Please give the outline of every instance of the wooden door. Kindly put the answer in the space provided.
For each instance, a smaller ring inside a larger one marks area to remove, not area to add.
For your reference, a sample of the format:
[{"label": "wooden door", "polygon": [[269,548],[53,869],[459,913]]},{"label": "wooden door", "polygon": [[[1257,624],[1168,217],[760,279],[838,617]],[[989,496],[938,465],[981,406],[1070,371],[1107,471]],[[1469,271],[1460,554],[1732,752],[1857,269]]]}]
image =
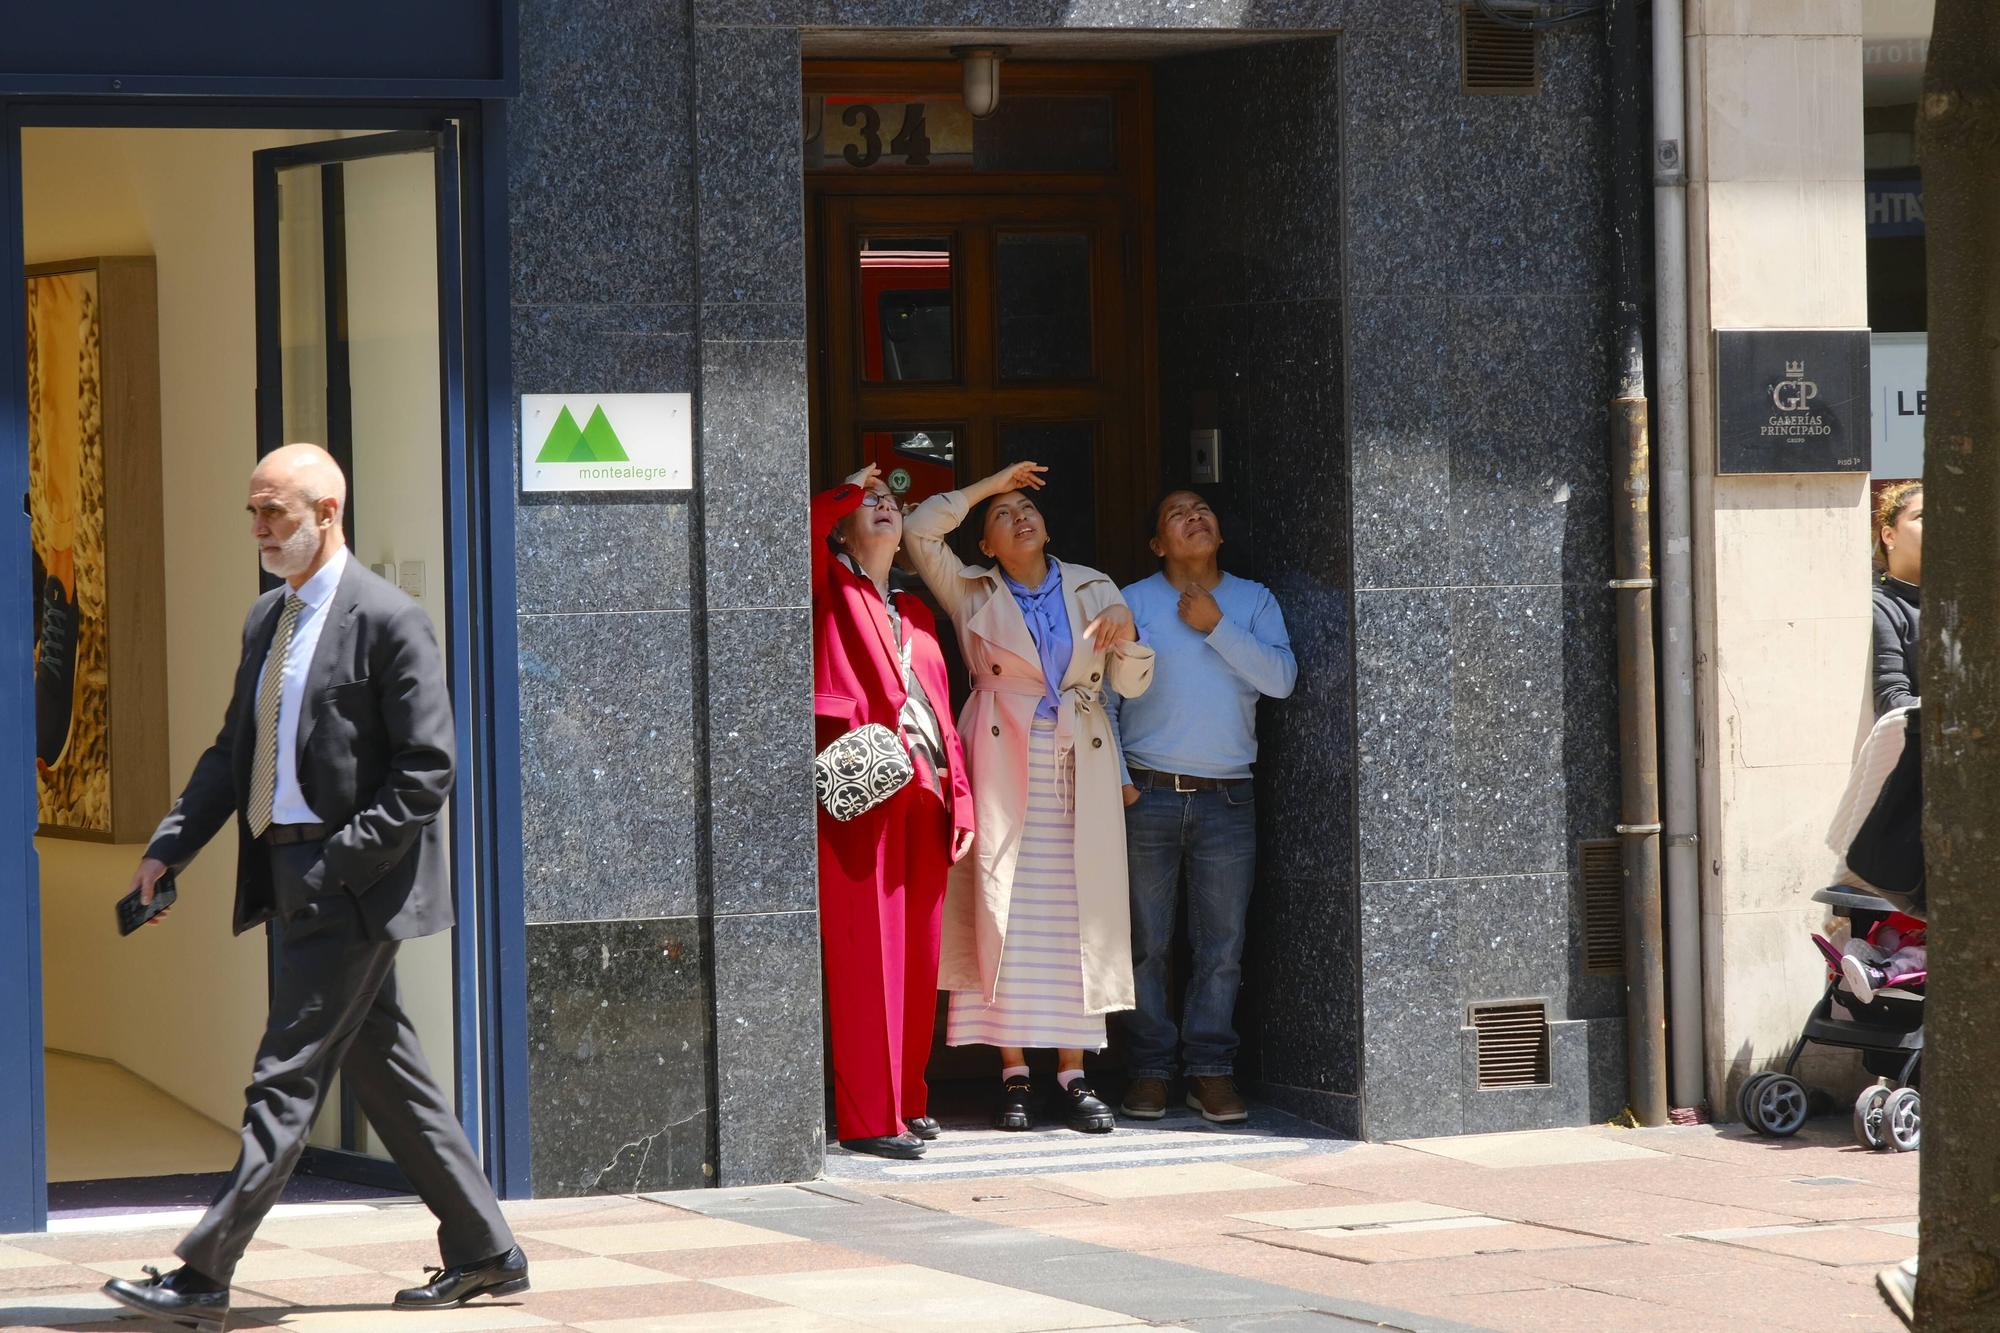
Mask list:
[{"label": "wooden door", "polygon": [[1049,487],[1037,497],[1048,519],[1053,553],[1127,579],[1138,573],[1143,519],[1158,471],[1145,438],[1151,388],[1145,365],[1140,251],[1124,200],[1107,194],[927,194],[919,195],[828,195],[818,204],[818,458],[825,481],[875,461],[904,501],[913,503],[1027,458],[1049,466]]}]

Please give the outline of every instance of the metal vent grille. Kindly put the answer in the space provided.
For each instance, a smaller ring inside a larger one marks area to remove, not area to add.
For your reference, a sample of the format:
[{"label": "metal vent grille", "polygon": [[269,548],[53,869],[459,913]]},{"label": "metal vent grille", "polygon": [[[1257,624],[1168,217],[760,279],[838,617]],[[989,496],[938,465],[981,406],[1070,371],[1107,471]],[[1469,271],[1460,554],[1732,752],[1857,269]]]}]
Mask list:
[{"label": "metal vent grille", "polygon": [[1538,1000],[1473,1005],[1470,1020],[1477,1033],[1477,1085],[1480,1089],[1543,1085],[1550,1083],[1549,1034],[1544,1004]]},{"label": "metal vent grille", "polygon": [[1583,893],[1584,974],[1606,976],[1622,975],[1624,958],[1624,917],[1622,849],[1619,839],[1584,840],[1578,846],[1578,861]]},{"label": "metal vent grille", "polygon": [[1464,94],[1536,96],[1540,88],[1539,45],[1536,32],[1500,23],[1473,5],[1461,7],[1461,84]]}]

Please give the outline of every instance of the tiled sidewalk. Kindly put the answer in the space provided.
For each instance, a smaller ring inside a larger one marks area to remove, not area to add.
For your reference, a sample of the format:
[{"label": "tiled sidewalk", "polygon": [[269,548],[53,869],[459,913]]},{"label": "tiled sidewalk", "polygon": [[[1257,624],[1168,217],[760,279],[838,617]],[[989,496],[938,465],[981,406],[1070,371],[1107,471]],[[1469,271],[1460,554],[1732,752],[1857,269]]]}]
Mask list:
[{"label": "tiled sidewalk", "polygon": [[1339,1153],[1044,1174],[998,1180],[869,1182],[860,1187],[889,1198],[1242,1277],[1276,1282],[1341,1301],[1367,1302],[1427,1316],[1513,1333],[1739,1333],[1746,1329],[1900,1333],[1872,1286],[1874,1272],[1915,1252],[1918,1157],[1858,1150],[1843,1119],[1813,1122],[1793,1140],[1763,1140],[1737,1126],[1633,1131],[1604,1128],[1353,1146]]},{"label": "tiled sidewalk", "polygon": [[[1843,1125],[1824,1121],[1791,1142],[1758,1141],[1739,1130],[1569,1131],[1218,1157],[1158,1158],[1163,1145],[1206,1141],[1122,1132],[1094,1142],[1124,1153],[1081,1158],[1052,1142],[1041,1169],[844,1179],[808,1186],[507,1205],[532,1262],[533,1290],[522,1297],[437,1314],[394,1312],[383,1303],[436,1258],[430,1217],[414,1204],[308,1206],[270,1220],[240,1270],[233,1327],[410,1332],[566,1327],[604,1333],[680,1330],[962,1330],[966,1333],[1141,1327],[1317,1333],[1365,1328],[1621,1333],[1895,1328],[1869,1286],[1874,1270],[1913,1251],[1917,1158],[1859,1152],[1847,1144]],[[187,1219],[165,1216],[149,1231],[83,1229],[0,1241],[0,1328],[141,1329],[95,1293],[104,1277],[162,1263]],[[988,1159],[977,1133],[947,1135],[966,1151],[947,1162]]]}]

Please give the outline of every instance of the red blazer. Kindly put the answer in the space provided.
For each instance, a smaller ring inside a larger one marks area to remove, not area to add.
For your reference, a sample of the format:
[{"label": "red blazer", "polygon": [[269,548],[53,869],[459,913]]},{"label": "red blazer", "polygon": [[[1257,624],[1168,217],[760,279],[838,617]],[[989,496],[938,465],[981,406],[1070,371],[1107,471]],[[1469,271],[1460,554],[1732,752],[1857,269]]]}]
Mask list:
[{"label": "red blazer", "polygon": [[[900,711],[907,697],[892,629],[880,594],[870,580],[854,572],[830,550],[828,538],[839,521],[860,507],[861,487],[845,484],[813,497],[811,508],[812,594],[816,748],[821,748],[856,727],[876,722],[900,734]],[[948,675],[930,608],[914,596],[903,596],[898,604],[914,670],[938,716],[949,769],[948,780],[953,832],[972,831],[975,821],[966,760],[950,707]],[[831,832],[845,826],[822,818],[821,829]]]}]

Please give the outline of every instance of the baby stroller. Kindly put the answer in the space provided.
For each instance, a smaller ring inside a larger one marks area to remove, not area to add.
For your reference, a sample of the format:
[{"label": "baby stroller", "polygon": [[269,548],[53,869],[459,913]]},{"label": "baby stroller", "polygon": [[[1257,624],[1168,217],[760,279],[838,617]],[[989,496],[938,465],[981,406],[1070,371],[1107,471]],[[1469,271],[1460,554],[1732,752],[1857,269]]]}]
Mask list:
[{"label": "baby stroller", "polygon": [[[1919,1149],[1921,1134],[1920,1074],[1924,972],[1894,976],[1866,1002],[1841,986],[1840,952],[1825,940],[1814,937],[1828,964],[1829,979],[1781,1070],[1755,1074],[1740,1089],[1737,1109],[1742,1120],[1758,1134],[1781,1138],[1797,1132],[1809,1113],[1809,1092],[1792,1071],[1809,1042],[1856,1050],[1869,1073],[1889,1081],[1866,1088],[1854,1104],[1853,1122],[1857,1142],[1868,1148],[1908,1151]],[[1850,920],[1854,938],[1863,937],[1874,923],[1897,911],[1922,919],[1924,865],[1918,825],[1921,803],[1917,707],[1885,713],[1864,744],[1829,834],[1829,844],[1846,858],[1849,869],[1879,891],[1842,884],[1820,889],[1812,897]]]}]

